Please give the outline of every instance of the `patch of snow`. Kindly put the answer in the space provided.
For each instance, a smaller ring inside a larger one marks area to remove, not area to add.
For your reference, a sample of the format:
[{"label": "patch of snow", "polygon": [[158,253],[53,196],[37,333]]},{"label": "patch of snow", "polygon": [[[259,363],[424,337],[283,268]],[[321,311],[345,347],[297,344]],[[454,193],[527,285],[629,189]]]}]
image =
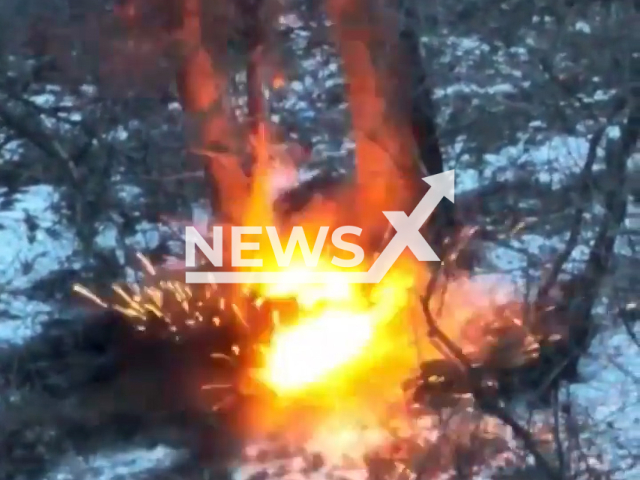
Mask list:
[{"label": "patch of snow", "polygon": [[584,137],[563,135],[553,137],[542,145],[534,147],[527,146],[523,143],[519,145],[506,147],[498,153],[485,155],[486,164],[490,166],[486,170],[486,175],[491,176],[501,172],[505,180],[512,179],[518,170],[517,166],[536,165],[535,171],[530,169],[526,172],[531,174],[533,180],[550,183],[555,187],[559,187],[567,175],[574,174],[578,172],[584,163],[588,149],[588,140]]},{"label": "patch of snow", "polygon": [[46,476],[43,480],[126,480],[136,478],[149,471],[166,469],[175,463],[181,456],[182,452],[163,446],[158,446],[152,449],[137,448],[121,451],[104,452],[85,458],[76,457],[65,461]]},{"label": "patch of snow", "polygon": [[127,130],[124,126],[118,126],[110,132],[105,135],[105,139],[109,141],[122,141],[126,140],[129,136],[129,132]]},{"label": "patch of snow", "polygon": [[443,88],[434,89],[434,97],[437,99],[445,96],[449,96],[460,93],[471,94],[479,94],[483,93],[488,94],[515,93],[519,90],[515,86],[509,83],[504,83],[488,86],[480,86],[480,85],[468,82],[460,82],[460,83]]},{"label": "patch of snow", "polygon": [[588,23],[587,23],[583,21],[579,21],[574,25],[574,29],[577,31],[588,34],[591,33],[591,28]]},{"label": "patch of snow", "polygon": [[[45,186],[37,186],[17,195],[17,201],[13,209],[0,212],[0,316],[0,343],[11,342],[20,342],[38,333],[40,323],[51,311],[50,307],[40,302],[25,299],[21,291],[43,276],[60,268],[74,247],[74,238],[57,225],[57,220],[49,206],[57,199],[52,188]],[[28,226],[32,219],[34,228]]]},{"label": "patch of snow", "polygon": [[[5,143],[0,151],[0,163],[6,161],[13,161],[18,159],[23,152],[23,146],[24,142],[21,140],[12,140]],[[4,142],[5,138],[0,134],[0,142]],[[0,187],[0,192],[3,188],[5,187]]]},{"label": "patch of snow", "polygon": [[0,346],[8,344],[19,344],[38,334],[41,330],[41,325],[49,316],[52,310],[49,306],[39,302],[27,300],[23,298],[12,295],[4,295],[0,294],[0,316],[5,317],[0,319]]},{"label": "patch of snow", "polygon": [[580,363],[580,373],[587,379],[584,383],[571,386],[570,391],[580,408],[578,414],[582,422],[586,423],[590,426],[581,436],[595,438],[609,465],[617,469],[615,477],[621,480],[640,477],[640,461],[634,457],[633,452],[640,452],[640,346],[634,343],[627,331],[621,327],[602,332],[594,340],[589,352]]}]

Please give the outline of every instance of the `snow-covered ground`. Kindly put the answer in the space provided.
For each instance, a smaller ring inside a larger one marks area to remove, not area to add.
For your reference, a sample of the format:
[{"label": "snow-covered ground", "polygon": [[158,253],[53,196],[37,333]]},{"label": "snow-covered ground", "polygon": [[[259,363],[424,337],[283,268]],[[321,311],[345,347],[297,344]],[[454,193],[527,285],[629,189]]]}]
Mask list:
[{"label": "snow-covered ground", "polygon": [[162,446],[158,446],[152,449],[135,448],[124,451],[113,451],[105,452],[85,458],[76,457],[68,459],[62,463],[42,480],[128,480],[149,472],[168,468],[180,458],[181,452]]},{"label": "snow-covered ground", "polygon": [[46,317],[51,308],[39,302],[25,300],[20,292],[39,278],[64,265],[73,247],[73,238],[57,226],[55,217],[51,211],[51,205],[55,200],[55,194],[51,188],[44,186],[32,188],[18,196],[17,201],[11,210],[0,211],[0,311],[3,319],[0,323],[0,342],[18,342],[38,332],[38,323]]},{"label": "snow-covered ground", "polygon": [[[18,343],[39,332],[38,324],[46,318],[51,308],[41,303],[26,300],[19,294],[29,283],[65,264],[74,246],[73,236],[59,228],[49,206],[55,201],[55,192],[46,187],[36,187],[22,193],[12,210],[0,211],[0,339],[0,350],[4,342]],[[629,452],[640,452],[640,349],[623,328],[615,326],[600,334],[580,366],[586,382],[567,388],[577,407],[576,415],[591,426],[583,435],[594,438],[605,455],[602,462],[620,470],[616,478],[628,480],[640,477],[640,468],[632,472],[628,464]],[[553,167],[533,171],[539,180],[559,184],[565,176],[576,173],[584,160],[588,146],[584,137],[559,136],[549,140],[546,144],[533,147],[527,145],[523,137],[521,144],[510,146],[492,155],[487,155],[483,163],[491,166],[480,175],[475,169],[457,169],[456,176],[458,192],[471,190],[497,172],[502,172],[502,180],[508,180],[519,165],[535,164]],[[166,468],[179,457],[179,452],[160,446],[153,449],[138,449],[103,452],[88,458],[70,458],[42,480],[90,479],[103,480],[123,480],[153,469]],[[490,254],[499,271],[511,275],[515,283],[519,285],[525,258],[510,248],[497,248]],[[552,255],[562,243],[562,237],[555,242],[532,235],[525,235],[510,242],[518,249],[543,257]],[[435,96],[442,97],[460,92],[491,93],[510,92],[513,88],[512,84],[484,85],[460,83],[437,91]],[[238,470],[238,480],[243,480],[265,466],[255,461],[248,462]],[[460,41],[459,47],[468,55],[479,52],[477,40]],[[297,458],[290,467],[293,471],[289,478],[305,476],[303,459]],[[153,243],[157,234],[150,225],[140,241]],[[115,244],[112,233],[106,232],[101,240],[106,244]],[[308,105],[287,105],[288,108],[314,112]],[[315,478],[328,478],[327,469],[322,469]],[[455,145],[448,154],[450,158],[458,158]],[[360,472],[340,471],[341,476],[352,476]],[[33,220],[37,220],[37,228],[29,228]],[[277,471],[280,466],[273,464],[268,467]],[[285,184],[294,180],[284,177]],[[292,89],[303,86],[293,83]],[[577,250],[576,257],[585,251]],[[616,136],[613,129],[609,136]],[[335,70],[327,73],[335,76]],[[311,83],[304,88],[312,89]]]},{"label": "snow-covered ground", "polygon": [[[628,451],[640,451],[640,357],[640,349],[621,326],[609,329],[597,337],[588,355],[580,365],[586,382],[568,388],[577,406],[577,415],[592,426],[584,435],[595,437],[605,456],[602,461],[613,468],[630,467]],[[38,332],[38,322],[45,318],[48,308],[44,305],[19,298],[19,290],[35,279],[57,268],[64,263],[73,246],[72,237],[58,229],[49,207],[55,196],[52,190],[42,187],[23,193],[13,210],[0,213],[0,278],[9,288],[0,294],[1,306],[10,311],[9,320],[0,322],[0,342],[18,342]],[[74,458],[61,465],[44,480],[86,479],[114,480],[132,477],[148,469],[162,468],[171,464],[179,453],[163,446],[149,450],[138,449],[122,452],[107,452],[83,459]],[[571,139],[563,143],[557,139],[541,149],[547,161],[550,154],[560,158],[574,158],[574,150],[585,153],[580,140]],[[515,272],[522,267],[523,259],[509,249],[496,249],[492,258],[502,272]],[[536,237],[525,237],[520,240],[522,249],[538,254],[545,246],[544,240]],[[463,189],[471,188],[475,180],[469,172],[458,173],[458,185]],[[248,463],[238,471],[238,478],[245,478],[260,467]],[[24,223],[31,218],[37,219],[40,227],[32,231]],[[615,478],[626,479],[637,478],[627,470],[621,470]],[[565,164],[571,171],[575,166]],[[296,472],[295,462],[290,467]],[[351,476],[348,471],[340,474]],[[20,267],[26,263],[30,268]]]}]

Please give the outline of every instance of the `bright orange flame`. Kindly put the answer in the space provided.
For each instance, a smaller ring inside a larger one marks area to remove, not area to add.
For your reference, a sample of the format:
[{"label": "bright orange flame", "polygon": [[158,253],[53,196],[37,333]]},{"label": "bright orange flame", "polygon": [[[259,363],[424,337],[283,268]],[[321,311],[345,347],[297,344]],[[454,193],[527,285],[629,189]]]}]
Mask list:
[{"label": "bright orange flame", "polygon": [[[326,284],[293,283],[265,285],[262,294],[268,298],[297,298],[301,312],[293,324],[282,323],[276,327],[267,350],[264,367],[255,373],[257,378],[268,385],[277,395],[277,402],[258,415],[262,433],[275,431],[293,441],[311,445],[328,458],[339,460],[344,453],[358,455],[369,449],[383,446],[388,440],[383,428],[389,420],[406,422],[405,396],[401,388],[402,383],[417,373],[418,366],[414,331],[409,323],[417,298],[412,292],[420,272],[425,272],[412,261],[407,263],[399,262],[378,285],[364,287],[338,281]],[[314,273],[312,268],[291,267],[303,278]],[[321,257],[319,270],[330,271],[330,263]],[[422,351],[432,354],[437,353],[423,345]]]},{"label": "bright orange flame", "polygon": [[[427,266],[416,261],[412,255],[403,255],[379,284],[362,286],[341,282],[339,277],[328,283],[310,283],[315,271],[336,271],[323,250],[317,268],[301,266],[300,248],[296,248],[292,264],[286,270],[296,273],[299,280],[275,285],[263,285],[260,293],[266,298],[296,298],[300,307],[299,317],[292,323],[277,323],[266,353],[265,366],[254,373],[278,395],[278,402],[259,415],[265,429],[276,428],[285,435],[300,435],[318,442],[317,448],[324,453],[338,449],[342,453],[353,452],[365,444],[355,433],[367,429],[380,432],[391,418],[401,423],[407,420],[402,383],[418,374],[419,362],[442,357],[441,353],[430,340],[420,298],[425,291],[428,278]],[[465,278],[448,283],[445,300],[438,295],[433,310],[439,328],[453,341],[461,345],[472,359],[482,356],[482,346],[490,341],[478,330],[473,343],[465,340],[467,324],[478,324],[491,315],[490,294]],[[258,167],[246,220],[249,225],[272,225],[276,218],[267,188],[273,168],[268,157],[266,135],[262,134],[254,143],[258,156]],[[320,225],[334,226],[340,215],[319,202],[317,211],[308,207],[293,224],[302,225],[307,234]],[[268,251],[259,251],[265,271],[277,271],[279,267]],[[384,441],[384,435],[367,440],[367,448]],[[318,436],[325,427],[332,429],[329,436]],[[314,238],[308,238],[312,250]],[[264,246],[269,243],[263,234]],[[334,440],[342,438],[338,446]]]},{"label": "bright orange flame", "polygon": [[[281,284],[265,285],[264,296],[271,298],[295,297],[303,311],[301,316],[294,325],[284,326],[276,329],[268,352],[267,363],[263,373],[263,380],[280,394],[288,394],[301,391],[313,384],[321,382],[348,364],[362,352],[372,338],[375,326],[374,318],[367,310],[364,298],[357,290],[356,286],[336,278],[335,282],[314,284],[308,281],[313,279],[314,269],[292,265],[291,270],[299,280]],[[330,263],[321,259],[319,269],[325,271],[336,270]]]},{"label": "bright orange flame", "polygon": [[[387,278],[366,295],[359,286],[337,279],[331,283],[315,284],[293,282],[285,284],[266,285],[264,295],[271,298],[296,297],[303,312],[294,325],[277,327],[267,354],[267,363],[260,377],[281,395],[298,394],[313,386],[329,384],[333,386],[362,369],[366,363],[388,351],[390,342],[384,332],[393,324],[396,316],[407,304],[415,272],[400,270],[390,272]],[[301,280],[313,275],[313,269],[294,267]],[[321,260],[320,270],[328,271],[331,267],[331,263]],[[407,374],[407,365],[401,365],[402,374]],[[415,366],[415,354],[411,354],[411,364]]]},{"label": "bright orange flame", "polygon": [[373,326],[369,315],[353,313],[330,309],[317,318],[307,319],[300,325],[277,334],[273,340],[266,370],[268,383],[280,392],[288,392],[302,389],[312,383],[320,381],[340,367],[350,361],[361,352],[371,339],[373,334]]},{"label": "bright orange flame", "polygon": [[279,89],[285,86],[285,79],[283,73],[279,73],[274,76],[272,81],[272,85],[274,89]]},{"label": "bright orange flame", "polygon": [[[305,308],[310,309],[324,301],[328,301],[332,303],[343,302],[353,302],[358,299],[353,285],[336,277],[335,281],[331,283],[319,283],[315,284],[310,281],[313,277],[314,273],[314,269],[297,266],[292,266],[286,270],[292,274],[292,281],[286,283],[266,285],[264,295],[269,298],[289,298],[294,297],[301,306]],[[329,262],[325,262],[321,260],[318,270],[331,271],[332,266]]]}]

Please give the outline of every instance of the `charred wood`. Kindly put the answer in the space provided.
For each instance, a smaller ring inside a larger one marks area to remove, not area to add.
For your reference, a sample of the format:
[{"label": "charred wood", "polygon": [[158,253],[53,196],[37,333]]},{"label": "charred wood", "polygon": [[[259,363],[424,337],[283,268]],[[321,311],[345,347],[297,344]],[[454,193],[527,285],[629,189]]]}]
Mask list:
[{"label": "charred wood", "polygon": [[333,193],[345,184],[345,175],[331,171],[327,171],[316,175],[311,179],[292,189],[287,191],[277,198],[274,204],[274,208],[277,214],[285,218],[302,211],[307,207],[314,197],[319,196],[331,198]]},{"label": "charred wood", "polygon": [[[411,2],[403,1],[400,7],[403,17],[403,27],[400,31],[400,41],[407,63],[410,67],[411,88],[410,115],[410,124],[423,172],[428,176],[442,173],[445,169],[445,161],[440,142],[436,117],[436,109],[433,99],[433,93],[423,61],[419,38],[412,24],[412,20],[418,17]],[[454,204],[447,202],[440,202],[433,215],[423,229],[423,233],[440,258],[444,257],[448,248],[447,243],[454,242],[460,231],[460,226],[455,214]],[[471,270],[475,262],[470,249],[465,249],[458,257],[456,261],[460,268]]]}]

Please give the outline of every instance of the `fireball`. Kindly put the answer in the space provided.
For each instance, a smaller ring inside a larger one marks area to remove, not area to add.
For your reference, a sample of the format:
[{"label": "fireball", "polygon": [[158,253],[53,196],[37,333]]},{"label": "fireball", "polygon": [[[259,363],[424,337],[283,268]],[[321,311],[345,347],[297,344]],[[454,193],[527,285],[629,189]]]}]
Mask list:
[{"label": "fireball", "polygon": [[[383,282],[367,290],[360,286],[337,280],[326,284],[313,284],[302,282],[292,282],[284,284],[264,285],[262,294],[266,298],[295,298],[300,306],[299,316],[290,324],[277,324],[266,352],[265,364],[258,374],[259,378],[282,397],[303,397],[312,395],[317,399],[324,398],[326,404],[333,404],[337,397],[347,395],[353,398],[381,395],[371,386],[377,382],[370,378],[374,368],[376,380],[390,379],[403,381],[417,366],[414,339],[403,313],[407,307],[411,307],[412,291],[416,286],[416,271],[407,267],[414,262],[406,262],[391,270]],[[314,273],[312,268],[291,267],[299,279]],[[331,269],[329,262],[322,261],[320,269]],[[387,362],[391,354],[394,360]]]},{"label": "fireball", "polygon": [[361,353],[373,337],[373,327],[371,317],[365,313],[361,313],[335,310],[328,310],[318,317],[306,319],[301,325],[277,333],[272,340],[267,366],[265,370],[265,381],[277,391],[283,393],[298,391],[315,382],[320,382],[332,373],[339,371],[340,367],[348,364]]}]

